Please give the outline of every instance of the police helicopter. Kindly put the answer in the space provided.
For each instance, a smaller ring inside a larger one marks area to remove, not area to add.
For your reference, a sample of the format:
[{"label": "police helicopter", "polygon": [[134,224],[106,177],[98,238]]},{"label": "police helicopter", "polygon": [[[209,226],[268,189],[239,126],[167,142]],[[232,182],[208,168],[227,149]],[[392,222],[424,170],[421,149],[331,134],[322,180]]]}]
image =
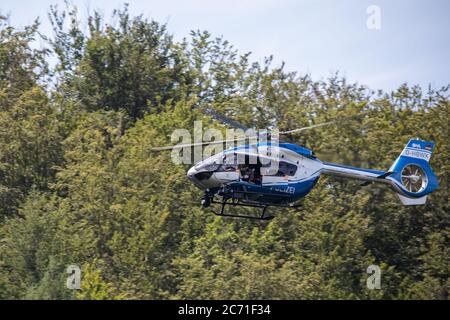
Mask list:
[{"label": "police helicopter", "polygon": [[[331,121],[292,130],[279,132],[276,138],[268,132],[257,136],[256,142],[249,142],[256,137],[246,137],[237,139],[195,143],[153,148],[152,151],[160,151],[216,144],[223,144],[231,141],[244,142],[239,146],[233,147],[200,161],[187,171],[187,176],[190,181],[204,192],[201,204],[206,208],[213,204],[222,206],[219,212],[213,211],[215,215],[265,220],[270,220],[274,216],[266,216],[267,207],[284,207],[293,208],[301,206],[297,203],[310,192],[322,175],[328,175],[361,180],[361,187],[374,182],[388,185],[397,195],[403,205],[416,205],[425,204],[427,195],[438,187],[438,179],[428,163],[434,148],[434,143],[411,138],[399,156],[387,171],[372,170],[324,162],[320,161],[310,149],[291,143],[279,141],[278,136],[291,134],[335,123]],[[225,212],[225,206],[240,206],[260,208],[262,212],[256,216],[234,214]],[[218,120],[239,129],[248,129],[235,121],[225,117],[212,110],[208,110],[209,114]]]}]

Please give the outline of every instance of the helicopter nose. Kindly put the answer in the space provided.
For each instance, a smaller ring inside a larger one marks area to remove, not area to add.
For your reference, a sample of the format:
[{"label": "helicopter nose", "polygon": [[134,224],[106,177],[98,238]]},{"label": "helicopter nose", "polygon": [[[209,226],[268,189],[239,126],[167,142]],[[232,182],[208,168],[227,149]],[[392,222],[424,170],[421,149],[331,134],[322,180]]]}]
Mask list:
[{"label": "helicopter nose", "polygon": [[191,180],[195,179],[195,174],[197,174],[198,173],[196,169],[194,168],[196,167],[193,167],[189,169],[187,173],[187,177]]},{"label": "helicopter nose", "polygon": [[206,171],[198,170],[194,167],[192,167],[192,168],[188,170],[187,175],[188,179],[195,185],[199,188],[203,190],[209,187],[209,186],[213,181],[210,180],[211,177],[213,173],[212,171]]},{"label": "helicopter nose", "polygon": [[199,172],[194,168],[196,167],[193,167],[189,169],[187,173],[187,176],[190,181],[199,188],[202,189],[203,189],[203,187],[199,180],[196,176]]}]

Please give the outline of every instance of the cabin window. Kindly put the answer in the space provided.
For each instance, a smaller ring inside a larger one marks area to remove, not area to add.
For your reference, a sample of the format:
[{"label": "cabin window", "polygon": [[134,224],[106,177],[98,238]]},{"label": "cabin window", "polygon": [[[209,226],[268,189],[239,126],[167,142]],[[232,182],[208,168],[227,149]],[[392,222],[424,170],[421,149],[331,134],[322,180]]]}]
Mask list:
[{"label": "cabin window", "polygon": [[[263,165],[264,171],[263,175],[272,176],[294,176],[297,170],[297,166],[293,164],[284,161],[280,161],[278,164],[278,171],[276,167],[277,166],[272,166],[270,163],[268,164]],[[276,172],[274,171],[277,170]]]},{"label": "cabin window", "polygon": [[292,164],[284,161],[280,161],[278,164],[278,168],[270,163],[263,164],[262,169],[263,175],[270,176],[294,176],[297,170],[297,165]]},{"label": "cabin window", "polygon": [[282,161],[280,162],[279,163],[279,168],[277,173],[276,176],[294,176],[297,170],[297,166],[293,164],[291,164],[287,162]]},{"label": "cabin window", "polygon": [[[260,184],[262,183],[262,179],[261,170],[262,165],[259,158],[252,157],[251,159],[249,155],[245,155],[244,162],[245,163],[239,163],[238,166],[240,174],[240,179],[247,182],[256,184]],[[249,163],[251,162],[256,162],[254,163]]]}]

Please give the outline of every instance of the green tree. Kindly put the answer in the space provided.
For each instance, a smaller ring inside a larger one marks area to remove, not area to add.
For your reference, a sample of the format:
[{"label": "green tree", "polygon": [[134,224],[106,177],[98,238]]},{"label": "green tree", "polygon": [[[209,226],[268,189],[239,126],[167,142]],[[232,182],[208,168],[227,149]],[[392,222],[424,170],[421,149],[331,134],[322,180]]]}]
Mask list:
[{"label": "green tree", "polygon": [[[77,96],[84,108],[90,111],[105,110],[124,111],[134,120],[157,108],[159,104],[184,96],[183,87],[189,79],[189,75],[185,68],[183,60],[171,37],[166,31],[166,27],[154,21],[150,21],[141,17],[130,17],[127,4],[122,10],[115,10],[112,19],[118,21],[114,24],[105,23],[98,12],[88,17],[88,34],[82,34],[77,17],[77,10],[69,5],[65,11],[59,12],[56,7],[52,7],[50,15],[55,33],[55,37],[51,42],[53,50],[57,55],[59,61],[57,67],[62,82],[60,89],[66,96]],[[66,18],[70,23],[68,29],[64,28]]]}]

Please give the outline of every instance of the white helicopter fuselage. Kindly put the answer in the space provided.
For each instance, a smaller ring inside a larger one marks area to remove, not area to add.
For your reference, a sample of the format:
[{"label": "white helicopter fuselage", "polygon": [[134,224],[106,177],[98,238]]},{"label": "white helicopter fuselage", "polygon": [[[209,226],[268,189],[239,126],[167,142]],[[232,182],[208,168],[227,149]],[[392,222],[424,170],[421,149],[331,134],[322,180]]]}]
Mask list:
[{"label": "white helicopter fuselage", "polygon": [[[203,190],[215,190],[225,185],[242,186],[255,192],[262,191],[273,195],[280,194],[285,202],[294,201],[309,192],[319,177],[324,164],[314,156],[308,149],[289,144],[284,144],[276,146],[266,143],[239,147],[227,150],[201,161],[189,170],[187,175],[196,186]],[[258,171],[257,177],[246,177],[243,172],[247,169]]]},{"label": "white helicopter fuselage", "polygon": [[[321,174],[330,175],[362,180],[369,182],[379,182],[389,185],[399,196],[403,204],[423,204],[426,200],[426,195],[438,187],[437,179],[428,164],[429,157],[433,147],[431,143],[418,140],[411,140],[388,171],[365,169],[323,162],[316,158],[311,150],[291,143],[281,143],[277,144],[265,143],[259,143],[252,145],[246,145],[226,150],[208,158],[198,163],[188,171],[187,176],[199,188],[213,194],[225,186],[232,192],[259,194],[265,201],[277,203],[292,203],[308,194],[315,185]],[[415,173],[403,174],[415,169]],[[411,189],[411,185],[416,186]]]}]

